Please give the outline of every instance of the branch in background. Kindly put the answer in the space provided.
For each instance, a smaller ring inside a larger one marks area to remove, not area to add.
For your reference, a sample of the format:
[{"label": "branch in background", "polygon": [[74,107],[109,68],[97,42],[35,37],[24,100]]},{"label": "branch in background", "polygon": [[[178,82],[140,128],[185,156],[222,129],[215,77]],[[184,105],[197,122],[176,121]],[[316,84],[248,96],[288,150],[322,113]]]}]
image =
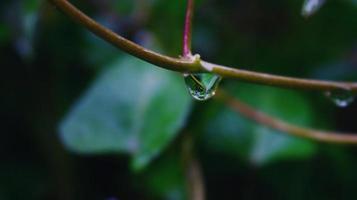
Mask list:
[{"label": "branch in background", "polygon": [[188,59],[184,57],[180,59],[170,57],[151,51],[124,38],[99,24],[79,10],[66,0],[47,0],[49,1],[69,16],[75,21],[84,26],[98,36],[122,50],[134,56],[153,64],[166,69],[180,72],[191,73],[204,72],[217,74],[223,77],[234,78],[243,81],[268,85],[289,88],[307,89],[325,91],[338,91],[357,92],[357,83],[345,82],[322,81],[305,79],[293,78],[243,70],[223,66],[203,61],[198,55],[192,56]]},{"label": "branch in background", "polygon": [[187,167],[186,172],[187,182],[189,189],[189,200],[205,200],[205,192],[203,179],[201,171],[201,167],[197,159],[193,158],[188,164],[187,162]]},{"label": "branch in background", "polygon": [[183,138],[182,143],[182,155],[185,172],[186,179],[186,183],[188,194],[188,199],[191,200],[205,200],[205,186],[202,173],[201,167],[197,158],[195,157],[193,149],[193,139],[191,134],[190,133],[186,133]]},{"label": "branch in background", "polygon": [[217,93],[216,98],[224,103],[232,109],[247,118],[257,122],[258,123],[285,133],[295,136],[301,137],[318,141],[323,142],[333,143],[348,144],[357,144],[357,133],[344,133],[324,131],[305,128],[290,124],[282,120],[275,118],[255,109],[248,105],[233,97],[221,90]]}]

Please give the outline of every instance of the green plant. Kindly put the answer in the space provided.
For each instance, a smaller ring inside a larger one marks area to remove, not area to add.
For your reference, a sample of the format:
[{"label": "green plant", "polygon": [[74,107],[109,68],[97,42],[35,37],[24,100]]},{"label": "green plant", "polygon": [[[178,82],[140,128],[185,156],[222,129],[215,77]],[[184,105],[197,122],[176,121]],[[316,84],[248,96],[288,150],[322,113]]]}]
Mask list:
[{"label": "green plant", "polygon": [[[126,67],[107,72],[102,77],[88,93],[81,104],[76,107],[62,125],[62,131],[64,139],[72,150],[79,152],[101,153],[115,152],[130,153],[133,157],[133,165],[135,169],[142,169],[166,147],[181,128],[191,102],[182,95],[182,99],[170,99],[170,92],[177,93],[184,92],[180,86],[176,76],[171,73],[160,75],[161,72],[152,70],[132,58],[127,58],[126,62],[119,64]],[[232,78],[243,81],[275,86],[311,90],[325,93],[341,106],[345,106],[353,99],[357,89],[357,83],[324,81],[293,78],[260,73],[232,68],[210,63],[202,60],[199,55],[192,55],[190,48],[191,38],[191,25],[193,10],[193,1],[189,0],[186,15],[183,44],[183,52],[181,58],[173,58],[153,52],[125,39],[100,25],[82,13],[67,1],[63,0],[49,0],[55,5],[78,22],[105,40],[125,51],[152,64],[174,71],[185,73],[185,78],[191,92],[196,98],[204,100],[213,95],[221,78]],[[282,132],[320,141],[336,143],[357,143],[357,137],[354,133],[348,134],[336,133],[303,128],[271,117],[241,102],[224,91],[218,91],[217,99],[223,102],[237,112],[266,126]],[[127,84],[134,85],[135,91],[144,96],[140,97],[128,95],[127,99],[117,98],[122,95],[101,98],[109,87],[115,91],[115,85],[122,86]],[[193,166],[194,174],[199,174],[199,167],[192,153],[191,132],[186,132],[184,137],[185,155],[187,166]],[[139,92],[142,87],[138,82],[129,78],[125,79],[131,70],[136,70],[138,75],[137,80],[154,80],[152,89]],[[97,133],[109,127],[108,136],[102,136],[107,140],[91,141]],[[199,191],[197,199],[202,199],[202,185],[202,181],[198,181],[190,191]],[[125,118],[119,120],[124,124],[117,126],[115,121],[111,121],[105,117],[109,114]],[[268,153],[257,149],[253,157],[256,162],[262,162],[262,154]],[[109,106],[104,110],[93,110],[98,102]],[[114,111],[126,111],[130,113],[138,113],[138,116],[122,115]],[[81,126],[81,120],[91,124],[92,129],[89,130]],[[137,105],[143,107],[135,107],[125,106],[127,102],[138,101]],[[312,151],[308,143],[293,141],[291,146],[302,143],[307,146],[308,151]],[[268,96],[273,100],[280,95],[278,90]],[[123,82],[116,82],[112,76],[123,76]],[[308,12],[303,11],[303,15],[309,15],[316,10],[309,7]],[[164,116],[167,121],[151,117],[158,114]],[[159,91],[167,91],[164,95],[159,92],[156,93],[157,85],[163,86]],[[111,135],[112,130],[125,133],[125,135]],[[304,115],[304,111],[294,110],[294,114]],[[160,131],[153,128],[143,129],[148,126],[159,127]],[[293,93],[285,98],[296,98]],[[295,147],[289,152],[294,156]],[[272,105],[266,105],[261,109],[266,109]],[[193,181],[202,175],[196,175]],[[310,5],[311,1],[307,1],[306,5]],[[176,106],[169,104],[174,101]],[[139,129],[132,129],[132,127],[139,127]],[[322,4],[316,4],[316,8]],[[142,66],[137,69],[134,66]],[[274,137],[273,133],[268,137]],[[159,131],[162,135],[156,134]],[[193,192],[193,196],[197,195]]]}]

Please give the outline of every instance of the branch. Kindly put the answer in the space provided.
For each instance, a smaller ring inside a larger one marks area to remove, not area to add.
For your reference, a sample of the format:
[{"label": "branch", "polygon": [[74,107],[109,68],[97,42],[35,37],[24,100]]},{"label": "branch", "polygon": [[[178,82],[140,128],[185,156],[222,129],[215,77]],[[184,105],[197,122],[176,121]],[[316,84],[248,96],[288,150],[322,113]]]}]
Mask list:
[{"label": "branch", "polygon": [[89,30],[98,36],[103,39],[122,50],[134,56],[153,64],[170,70],[179,71],[184,71],[190,69],[194,71],[198,71],[199,69],[192,61],[180,59],[173,58],[163,55],[157,53],[147,49],[126,39],[122,37],[110,30],[101,25],[83,13],[70,3],[66,0],[48,0],[59,9],[70,17],[75,21],[84,26]]},{"label": "branch", "polygon": [[189,57],[192,55],[191,50],[192,32],[192,24],[193,14],[194,4],[194,0],[187,0],[187,6],[185,20],[184,28],[183,43],[183,53],[182,51],[183,57]]},{"label": "branch", "polygon": [[266,126],[280,131],[284,133],[292,135],[322,142],[334,143],[347,144],[357,144],[357,133],[345,133],[333,132],[318,130],[307,128],[305,128],[290,124],[282,120],[275,118],[264,113],[256,110],[250,106],[231,96],[221,90],[217,95],[217,99],[223,102],[227,105],[232,109],[241,114],[245,117],[252,120],[256,121],[256,122]]},{"label": "branch", "polygon": [[99,24],[79,10],[66,0],[48,0],[59,9],[69,16],[75,21],[84,26],[98,36],[122,50],[132,55],[150,63],[169,70],[187,73],[196,73],[200,72],[213,73],[217,74],[223,77],[234,78],[243,81],[268,85],[281,87],[316,90],[324,91],[345,90],[351,92],[357,92],[357,83],[324,81],[294,78],[249,71],[231,68],[207,62],[200,59],[199,55],[191,56],[187,58],[184,57],[180,59],[170,57],[151,51],[124,38]]},{"label": "branch", "polygon": [[[183,147],[182,145],[184,163],[186,171],[185,170],[187,188],[188,192],[188,200],[205,200],[205,191],[204,182],[202,174],[200,165],[198,160],[195,156],[193,150],[193,138],[191,134],[187,133],[187,135],[184,135],[183,142]],[[182,55],[184,59],[189,59],[193,58],[191,52],[192,30],[192,22],[194,5],[194,0],[187,0],[187,6],[185,20],[183,38],[183,50]]]},{"label": "branch", "polygon": [[188,199],[191,200],[205,200],[205,186],[202,173],[201,167],[199,162],[197,158],[195,157],[193,149],[193,139],[192,134],[188,133],[184,135],[182,142],[182,154],[183,162],[185,170],[186,182],[188,195]]},{"label": "branch", "polygon": [[192,200],[204,200],[205,198],[205,192],[202,174],[200,165],[197,159],[193,158],[187,165],[187,169],[186,174],[189,190],[189,199]]}]

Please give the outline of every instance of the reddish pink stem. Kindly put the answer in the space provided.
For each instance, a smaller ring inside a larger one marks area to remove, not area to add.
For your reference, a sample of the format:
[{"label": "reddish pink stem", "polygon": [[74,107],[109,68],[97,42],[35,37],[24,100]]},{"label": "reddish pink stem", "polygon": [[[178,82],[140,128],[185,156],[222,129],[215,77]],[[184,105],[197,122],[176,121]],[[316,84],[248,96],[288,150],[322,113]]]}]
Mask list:
[{"label": "reddish pink stem", "polygon": [[191,46],[192,28],[192,22],[193,14],[194,0],[187,0],[187,6],[185,19],[183,41],[183,53],[182,51],[183,57],[190,57],[191,55]]}]

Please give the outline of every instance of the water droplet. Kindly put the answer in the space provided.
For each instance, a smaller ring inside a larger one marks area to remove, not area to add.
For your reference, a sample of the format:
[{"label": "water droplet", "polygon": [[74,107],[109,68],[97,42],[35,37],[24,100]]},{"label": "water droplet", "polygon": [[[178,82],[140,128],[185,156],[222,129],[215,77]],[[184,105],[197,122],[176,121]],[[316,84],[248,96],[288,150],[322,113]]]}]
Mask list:
[{"label": "water droplet", "polygon": [[188,88],[189,92],[193,98],[200,101],[204,101],[207,100],[215,95],[216,90],[222,78],[219,76],[214,74],[206,73],[201,73],[197,74],[184,74],[185,80],[185,82]]},{"label": "water droplet", "polygon": [[334,102],[336,106],[341,107],[346,107],[350,105],[355,99],[356,96],[355,93],[352,92],[347,90],[336,90],[334,91],[329,91],[325,92],[325,96],[327,97]]},{"label": "water droplet", "polygon": [[325,0],[305,0],[302,10],[302,16],[307,17],[309,17],[318,11],[325,2]]}]

